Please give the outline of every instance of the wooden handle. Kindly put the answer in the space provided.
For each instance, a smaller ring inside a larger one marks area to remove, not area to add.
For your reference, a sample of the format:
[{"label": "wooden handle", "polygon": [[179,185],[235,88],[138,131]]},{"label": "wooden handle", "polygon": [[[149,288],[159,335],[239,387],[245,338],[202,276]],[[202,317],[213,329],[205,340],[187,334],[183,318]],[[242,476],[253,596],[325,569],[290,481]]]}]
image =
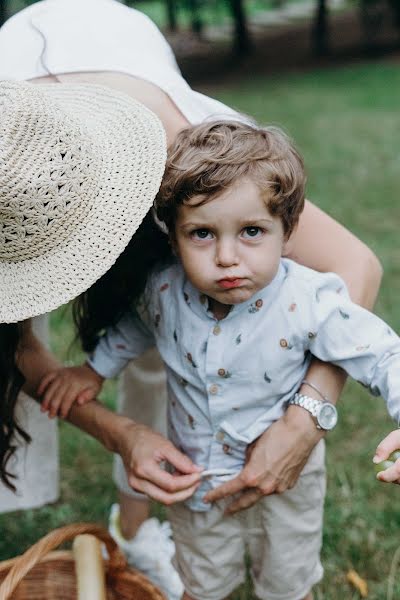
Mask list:
[{"label": "wooden handle", "polygon": [[73,543],[73,553],[75,560],[75,569],[77,581],[77,600],[106,600],[106,590],[104,568],[100,541],[92,535],[88,534],[84,534],[76,537]]},{"label": "wooden handle", "polygon": [[104,528],[93,524],[81,523],[73,524],[54,530],[41,539],[16,560],[0,587],[0,600],[8,600],[25,575],[42,559],[52,550],[64,542],[72,539],[81,534],[89,533],[94,535],[105,543],[110,558],[108,567],[110,571],[124,569],[128,566],[125,558],[115,542]]}]

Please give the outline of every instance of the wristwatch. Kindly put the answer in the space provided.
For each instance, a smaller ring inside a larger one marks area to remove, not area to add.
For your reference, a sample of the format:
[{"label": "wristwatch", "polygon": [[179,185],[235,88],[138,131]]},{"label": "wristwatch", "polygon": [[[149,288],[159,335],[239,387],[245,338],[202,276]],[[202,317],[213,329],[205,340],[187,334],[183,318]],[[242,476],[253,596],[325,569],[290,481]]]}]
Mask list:
[{"label": "wristwatch", "polygon": [[337,423],[338,415],[335,405],[327,401],[322,401],[315,399],[303,394],[295,393],[293,397],[288,401],[288,405],[294,405],[302,407],[312,415],[318,429],[329,431],[333,429]]}]

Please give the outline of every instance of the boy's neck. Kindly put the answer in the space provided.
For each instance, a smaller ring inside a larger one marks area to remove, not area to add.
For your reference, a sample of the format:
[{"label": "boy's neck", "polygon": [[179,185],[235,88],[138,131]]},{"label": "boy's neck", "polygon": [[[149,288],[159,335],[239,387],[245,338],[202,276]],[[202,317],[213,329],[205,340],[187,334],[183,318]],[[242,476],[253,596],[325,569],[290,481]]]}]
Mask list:
[{"label": "boy's neck", "polygon": [[220,320],[224,319],[230,311],[233,305],[223,304],[217,301],[210,297],[208,297],[208,304],[209,310],[213,315],[215,319]]}]

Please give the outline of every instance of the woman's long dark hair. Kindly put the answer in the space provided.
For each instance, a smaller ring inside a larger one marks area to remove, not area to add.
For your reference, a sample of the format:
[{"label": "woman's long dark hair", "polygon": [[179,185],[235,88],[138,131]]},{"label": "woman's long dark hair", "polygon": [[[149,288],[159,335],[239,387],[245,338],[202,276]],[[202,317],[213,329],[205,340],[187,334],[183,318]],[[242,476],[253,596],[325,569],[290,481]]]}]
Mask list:
[{"label": "woman's long dark hair", "polygon": [[148,213],[137,231],[122,254],[117,259],[113,267],[85,292],[73,302],[73,317],[78,337],[85,352],[91,352],[105,328],[115,325],[124,313],[132,309],[144,290],[149,273],[157,263],[167,259],[171,256],[171,250],[169,245],[168,236],[162,233],[154,221],[152,215]]},{"label": "woman's long dark hair", "polygon": [[23,335],[23,323],[13,323],[11,324],[0,324],[0,480],[10,489],[14,491],[16,489],[12,481],[16,476],[7,470],[7,463],[16,450],[17,446],[18,436],[28,443],[31,438],[19,425],[15,417],[15,408],[18,395],[24,383],[24,378],[17,365],[17,355]]},{"label": "woman's long dark hair", "polygon": [[[122,315],[133,307],[144,290],[149,273],[157,263],[168,258],[171,254],[167,236],[160,231],[154,222],[152,216],[148,214],[126,248],[109,271],[90,288],[74,301],[73,314],[78,336],[86,353],[93,350],[101,333],[105,328],[116,324]],[[15,491],[15,487],[12,481],[16,477],[7,470],[7,464],[18,446],[18,436],[28,444],[32,438],[19,426],[15,416],[17,397],[24,383],[24,378],[17,364],[18,352],[23,342],[24,323],[0,324],[0,480],[9,488]]]}]

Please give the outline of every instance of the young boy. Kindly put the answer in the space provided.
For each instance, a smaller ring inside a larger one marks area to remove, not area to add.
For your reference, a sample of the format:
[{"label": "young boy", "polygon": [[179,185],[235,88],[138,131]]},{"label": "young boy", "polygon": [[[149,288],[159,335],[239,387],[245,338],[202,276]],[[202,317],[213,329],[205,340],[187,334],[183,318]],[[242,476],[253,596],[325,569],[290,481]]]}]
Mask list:
[{"label": "young boy", "polygon": [[115,376],[134,357],[156,343],[168,373],[169,401],[169,433],[171,440],[197,464],[204,467],[202,482],[188,502],[168,509],[177,549],[176,563],[186,589],[185,599],[222,600],[244,579],[243,554],[246,543],[250,551],[255,592],[261,599],[292,600],[311,598],[310,589],[323,575],[319,559],[325,481],[323,445],[317,446],[295,487],[284,494],[266,497],[244,514],[225,516],[226,502],[208,504],[205,493],[242,470],[249,445],[283,414],[287,405],[294,402],[310,412],[319,427],[329,430],[336,424],[336,410],[329,402],[319,402],[296,393],[304,377],[312,355],[340,366],[374,393],[385,396],[391,416],[400,419],[400,340],[384,322],[350,301],[344,283],[335,274],[320,274],[283,258],[304,205],[305,175],[301,158],[284,134],[273,128],[262,129],[249,124],[227,121],[203,124],[181,132],[170,151],[164,180],[156,201],[157,218],[167,230],[176,257],[151,275],[140,307],[106,332],[86,365],[67,371],[67,377],[56,376],[49,384],[43,408],[68,409],[72,400],[93,398],[100,389],[104,378]]}]

